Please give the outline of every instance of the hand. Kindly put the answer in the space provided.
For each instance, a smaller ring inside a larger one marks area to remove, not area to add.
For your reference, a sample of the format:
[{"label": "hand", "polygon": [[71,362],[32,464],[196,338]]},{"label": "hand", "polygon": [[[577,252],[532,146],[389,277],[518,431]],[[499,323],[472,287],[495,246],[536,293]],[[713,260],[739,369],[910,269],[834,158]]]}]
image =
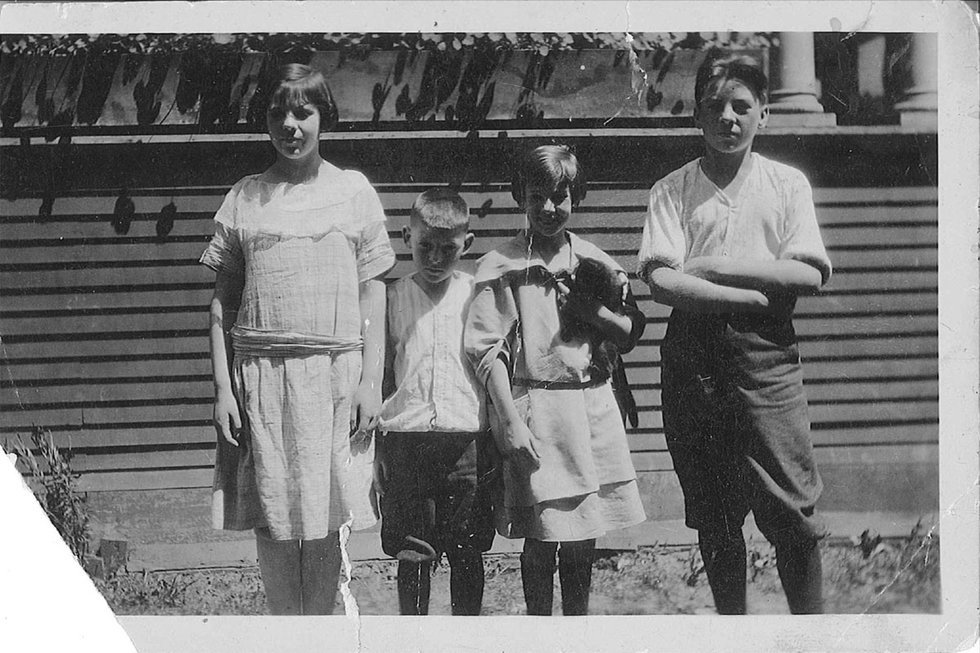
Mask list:
[{"label": "hand", "polygon": [[358,387],[354,394],[351,408],[350,425],[351,434],[358,432],[369,431],[378,427],[381,408],[381,400],[380,391],[370,384],[362,382]]},{"label": "hand", "polygon": [[533,434],[523,421],[518,421],[510,425],[506,426],[500,453],[504,458],[513,462],[522,470],[527,473],[540,467],[540,458],[533,445]]},{"label": "hand", "polygon": [[237,438],[242,426],[242,422],[237,401],[231,391],[217,391],[214,404],[213,421],[218,437],[225,440],[229,444],[235,447],[239,446]]},{"label": "hand", "polygon": [[626,304],[629,294],[630,289],[629,280],[627,273],[621,270],[617,270],[616,274],[621,284],[621,303]]}]

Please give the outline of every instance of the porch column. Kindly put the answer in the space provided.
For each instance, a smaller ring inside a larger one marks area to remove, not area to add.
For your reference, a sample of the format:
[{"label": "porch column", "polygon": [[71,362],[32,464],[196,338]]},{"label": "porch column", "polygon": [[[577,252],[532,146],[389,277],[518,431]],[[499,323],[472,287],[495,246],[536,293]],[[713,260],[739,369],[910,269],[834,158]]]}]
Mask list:
[{"label": "porch column", "polygon": [[771,51],[771,75],[773,79],[770,94],[770,107],[771,115],[769,124],[773,126],[832,126],[836,124],[836,116],[832,113],[826,113],[817,99],[817,82],[815,74],[813,34],[808,32],[780,32],[779,37],[779,46]]},{"label": "porch column", "polygon": [[901,125],[905,126],[937,128],[938,122],[938,43],[936,33],[912,33],[908,57],[910,77],[910,86],[905,89],[905,99],[894,106],[899,113]]}]

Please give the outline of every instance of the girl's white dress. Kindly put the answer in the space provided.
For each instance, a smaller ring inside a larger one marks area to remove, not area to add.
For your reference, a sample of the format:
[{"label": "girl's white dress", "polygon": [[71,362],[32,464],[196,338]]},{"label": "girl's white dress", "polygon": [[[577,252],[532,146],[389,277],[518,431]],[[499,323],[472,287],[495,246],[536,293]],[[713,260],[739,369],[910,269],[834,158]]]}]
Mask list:
[{"label": "girl's white dress", "polygon": [[[475,295],[468,314],[464,342],[479,379],[485,383],[495,360],[502,357],[510,373],[514,403],[533,435],[533,445],[541,459],[540,467],[528,474],[506,459],[503,465],[503,495],[496,500],[495,517],[498,533],[509,538],[529,537],[545,541],[579,541],[598,537],[609,531],[642,523],[645,517],[623,423],[609,380],[593,380],[590,375],[592,356],[590,341],[580,336],[565,342],[560,336],[561,326],[554,275],[570,269],[550,269],[530,247],[525,232],[514,239],[482,257],[477,268]],[[622,269],[612,258],[590,243],[567,231],[568,239],[556,260],[571,260],[573,268],[582,257],[598,260],[615,270]],[[490,409],[492,428],[499,428],[494,419],[497,411]]]},{"label": "girl's white dress", "polygon": [[315,182],[300,185],[267,181],[264,175],[246,176],[232,187],[216,215],[216,232],[200,261],[211,268],[243,276],[244,284],[237,322],[232,331],[234,354],[231,379],[245,421],[239,448],[218,440],[213,497],[213,518],[215,527],[236,530],[268,527],[273,539],[317,539],[349,522],[353,529],[370,527],[376,520],[371,493],[373,447],[370,442],[350,439],[350,408],[361,374],[361,319],[359,311],[359,283],[389,271],[394,262],[379,197],[363,175],[323,163]]}]

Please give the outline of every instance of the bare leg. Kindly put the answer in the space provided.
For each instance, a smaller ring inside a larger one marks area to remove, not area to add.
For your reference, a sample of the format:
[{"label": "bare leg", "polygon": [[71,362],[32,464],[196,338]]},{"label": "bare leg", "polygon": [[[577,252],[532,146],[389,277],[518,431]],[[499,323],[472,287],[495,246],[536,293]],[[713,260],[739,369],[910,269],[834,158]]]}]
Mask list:
[{"label": "bare leg", "polygon": [[333,532],[326,537],[312,540],[304,540],[301,545],[302,613],[306,615],[324,615],[333,614],[337,592],[342,560],[339,542],[339,533]]},{"label": "bare leg", "polygon": [[273,540],[267,528],[255,529],[258,559],[270,613],[274,615],[300,615],[302,610],[300,540]]}]

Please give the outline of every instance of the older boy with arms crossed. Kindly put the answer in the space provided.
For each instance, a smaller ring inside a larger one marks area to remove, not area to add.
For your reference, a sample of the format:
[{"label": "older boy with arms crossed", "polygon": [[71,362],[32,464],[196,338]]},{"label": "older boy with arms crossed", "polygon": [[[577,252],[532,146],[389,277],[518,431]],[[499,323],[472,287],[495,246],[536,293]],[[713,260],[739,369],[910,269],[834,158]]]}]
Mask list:
[{"label": "older boy with arms crossed", "polygon": [[802,172],[751,152],[753,139],[768,119],[767,80],[757,63],[745,56],[709,57],[697,73],[695,121],[704,134],[705,154],[662,179],[652,187],[639,258],[639,275],[651,287],[654,300],[673,307],[661,352],[664,433],[685,498],[686,524],[699,532],[699,544],[718,613],[741,614],[746,612],[746,549],[741,525],[750,509],[761,531],[776,548],[778,573],[792,613],[822,612],[821,560],[818,544],[826,529],[813,513],[822,485],[813,456],[798,347],[791,318],[797,296],[816,292],[828,279],[832,270],[816,222],[810,186]]}]

